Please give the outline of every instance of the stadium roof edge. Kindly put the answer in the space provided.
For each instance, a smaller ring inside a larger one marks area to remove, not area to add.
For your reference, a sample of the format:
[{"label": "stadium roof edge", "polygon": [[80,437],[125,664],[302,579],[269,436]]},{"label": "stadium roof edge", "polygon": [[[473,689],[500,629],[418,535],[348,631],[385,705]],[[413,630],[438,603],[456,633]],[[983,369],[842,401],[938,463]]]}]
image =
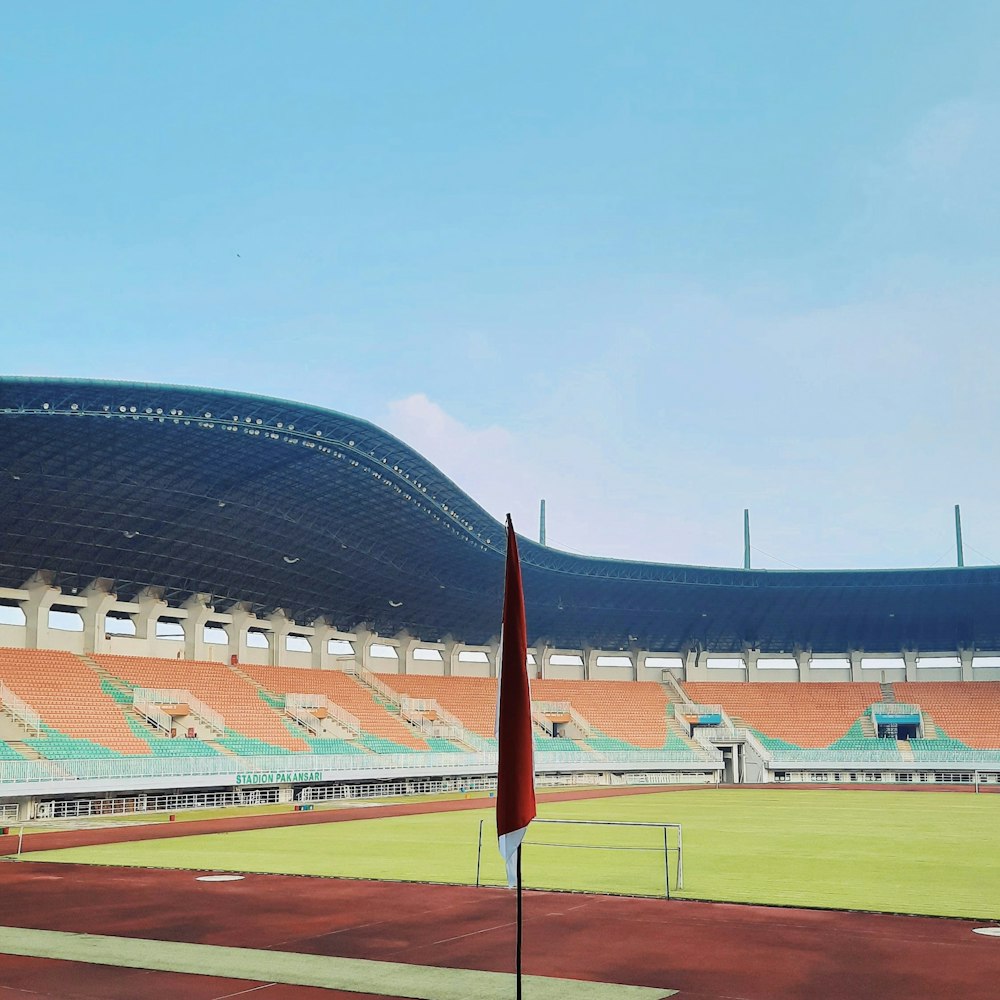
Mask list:
[{"label": "stadium roof edge", "polygon": [[[186,386],[180,384],[110,379],[76,378],[65,376],[0,376],[0,383],[15,383],[103,388],[109,387],[150,391],[161,391],[185,393],[201,393],[221,399],[240,399],[257,404],[264,403],[346,420],[384,436],[406,450],[418,454],[404,441],[372,421],[316,404],[296,401],[287,398],[207,386]],[[794,576],[800,574],[903,574],[927,572],[936,574],[959,573],[994,567],[990,566],[937,567],[833,568],[785,569],[752,568],[748,570],[741,567],[691,563],[669,563],[631,558],[627,559],[585,554],[548,545],[543,546],[529,536],[518,533],[519,544],[525,541],[529,546],[572,559],[611,565],[618,564],[733,573],[750,576]],[[502,531],[503,523],[479,504],[434,464],[422,456],[424,462],[474,505]]]},{"label": "stadium roof edge", "polygon": [[[312,404],[222,389],[112,380],[3,376],[0,380],[0,421],[17,420],[0,438],[0,469],[18,474],[0,475],[0,500],[8,514],[0,530],[0,586],[19,586],[35,569],[48,568],[81,585],[98,576],[114,578],[124,590],[159,584],[175,597],[205,590],[227,600],[249,600],[256,608],[286,607],[301,615],[328,614],[342,627],[368,620],[386,636],[404,628],[429,640],[448,633],[478,642],[496,633],[496,603],[502,583],[502,525],[425,457],[373,423]],[[535,610],[531,631],[563,646],[602,642],[607,649],[638,641],[658,650],[697,644],[733,649],[748,645],[779,649],[811,643],[820,648],[900,648],[900,643],[946,649],[980,641],[1000,649],[1000,567],[901,568],[870,570],[767,570],[670,564],[577,555],[520,536],[526,593]]]}]

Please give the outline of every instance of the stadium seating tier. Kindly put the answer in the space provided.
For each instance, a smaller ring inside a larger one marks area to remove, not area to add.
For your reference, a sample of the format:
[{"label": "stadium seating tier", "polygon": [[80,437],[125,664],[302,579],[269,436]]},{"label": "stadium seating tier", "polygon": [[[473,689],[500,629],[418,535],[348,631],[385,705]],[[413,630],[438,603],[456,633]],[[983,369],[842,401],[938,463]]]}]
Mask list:
[{"label": "stadium seating tier", "polygon": [[[699,704],[720,704],[730,717],[737,716],[749,727],[767,736],[801,748],[824,748],[844,737],[870,706],[882,699],[881,687],[876,683],[752,683],[707,681],[683,683],[683,688],[693,702]],[[884,741],[874,744],[880,748]]]}]

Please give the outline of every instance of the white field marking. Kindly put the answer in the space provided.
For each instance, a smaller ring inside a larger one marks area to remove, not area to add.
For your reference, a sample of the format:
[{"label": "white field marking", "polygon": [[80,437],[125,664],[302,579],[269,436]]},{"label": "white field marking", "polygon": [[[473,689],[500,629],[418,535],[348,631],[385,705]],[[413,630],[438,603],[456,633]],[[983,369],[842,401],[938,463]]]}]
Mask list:
[{"label": "white field marking", "polygon": [[993,927],[974,928],[973,932],[980,935],[996,937],[1000,937],[1000,927],[995,926]]},{"label": "white field marking", "polygon": [[304,937],[300,935],[274,943],[268,946],[273,949],[295,942],[308,941],[336,935],[342,933],[364,930],[383,925],[389,921],[381,920],[355,925],[351,925]]},{"label": "white field marking", "polygon": [[513,926],[515,922],[506,922],[499,925],[489,927],[433,942],[432,945],[438,945],[443,944],[495,930],[508,927]]},{"label": "white field marking", "polygon": [[226,882],[243,880],[244,876],[240,875],[226,874],[220,875],[208,875],[196,877],[196,880],[202,882]]},{"label": "white field marking", "polygon": [[569,913],[582,908],[588,905],[587,903],[581,903],[561,911],[554,911],[547,914],[545,916],[556,917]]},{"label": "white field marking", "polygon": [[234,997],[241,996],[276,985],[276,983],[265,983],[251,988],[233,993],[222,995],[213,1000],[227,1000]]}]

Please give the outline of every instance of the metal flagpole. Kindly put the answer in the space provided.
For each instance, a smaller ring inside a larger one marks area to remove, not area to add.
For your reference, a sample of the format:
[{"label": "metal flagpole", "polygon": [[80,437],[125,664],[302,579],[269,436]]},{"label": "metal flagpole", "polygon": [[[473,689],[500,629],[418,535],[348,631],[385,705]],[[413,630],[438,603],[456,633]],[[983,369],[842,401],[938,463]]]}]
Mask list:
[{"label": "metal flagpole", "polygon": [[481,857],[482,849],[482,838],[484,821],[480,819],[479,828],[479,840],[477,854],[476,886],[476,887],[480,887],[480,882]]},{"label": "metal flagpole", "polygon": [[517,905],[516,928],[516,1000],[522,1000],[522,887],[521,864],[521,845],[517,849]]}]

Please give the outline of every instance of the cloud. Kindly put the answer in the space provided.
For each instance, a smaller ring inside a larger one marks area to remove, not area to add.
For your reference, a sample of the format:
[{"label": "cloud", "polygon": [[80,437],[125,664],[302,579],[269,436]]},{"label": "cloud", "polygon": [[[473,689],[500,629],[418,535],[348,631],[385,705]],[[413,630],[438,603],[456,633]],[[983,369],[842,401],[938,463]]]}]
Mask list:
[{"label": "cloud", "polygon": [[523,456],[519,456],[516,442],[511,432],[497,425],[478,429],[462,423],[422,392],[388,403],[387,416],[384,422],[386,429],[417,450],[491,513],[499,518],[509,511],[513,493],[523,491]]},{"label": "cloud", "polygon": [[969,100],[958,100],[934,106],[922,117],[904,138],[900,148],[901,162],[915,178],[930,180],[951,177],[975,153],[988,128],[989,119],[994,116],[989,106]]},{"label": "cloud", "polygon": [[[672,512],[668,496],[682,483],[666,484],[657,461],[638,475],[628,448],[615,452],[603,437],[592,437],[579,428],[574,409],[564,408],[562,420],[550,420],[539,433],[517,433],[500,426],[475,428],[461,422],[421,392],[389,403],[383,426],[426,457],[499,521],[510,511],[520,534],[537,538],[539,499],[547,499],[549,545],[586,555],[695,563],[695,553],[713,551],[713,528]],[[574,388],[605,384],[586,364],[579,378],[570,371],[555,400],[565,402]],[[586,394],[576,400],[582,412],[592,407]],[[658,459],[662,444],[651,443]],[[552,398],[542,404],[543,408],[552,407]],[[596,401],[608,405],[607,398]]]},{"label": "cloud", "polygon": [[940,265],[980,256],[984,248],[995,248],[995,225],[1000,212],[1000,195],[996,183],[996,164],[1000,158],[1000,104],[963,98],[929,107],[895,142],[887,143],[880,153],[862,167],[862,196],[857,217],[846,221],[848,230],[866,239],[882,240],[883,250],[905,258],[928,254]]},{"label": "cloud", "polygon": [[[915,282],[822,307],[775,306],[766,315],[741,309],[737,295],[664,295],[643,320],[631,319],[639,333],[568,353],[562,368],[531,369],[513,397],[504,398],[495,383],[467,378],[448,403],[419,392],[394,401],[376,420],[423,454],[499,520],[510,510],[521,534],[536,537],[539,498],[547,499],[549,545],[585,554],[676,563],[739,565],[742,557],[742,508],[751,507],[756,565],[774,568],[884,567],[949,562],[952,504],[962,502],[967,541],[985,553],[1000,553],[1000,528],[990,513],[1000,487],[995,416],[1000,406],[1000,337],[995,336],[1000,290],[973,279],[942,281]],[[480,427],[462,415],[484,411],[488,392],[491,420]]]}]

